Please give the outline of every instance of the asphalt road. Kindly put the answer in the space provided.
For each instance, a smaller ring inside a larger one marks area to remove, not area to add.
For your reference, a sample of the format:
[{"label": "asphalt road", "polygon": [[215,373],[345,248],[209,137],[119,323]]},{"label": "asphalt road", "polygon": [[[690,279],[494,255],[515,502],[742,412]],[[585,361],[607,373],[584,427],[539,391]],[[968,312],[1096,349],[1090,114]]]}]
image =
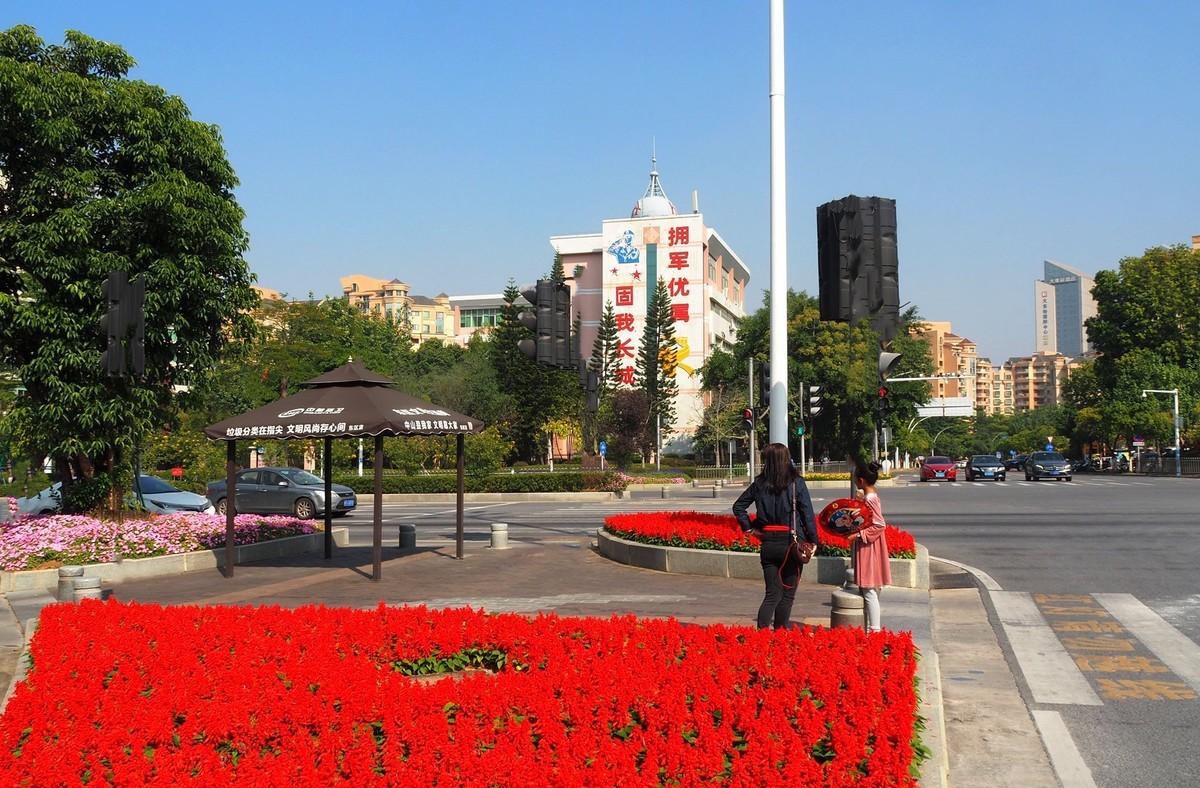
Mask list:
[{"label": "asphalt road", "polygon": [[[1061,725],[1098,786],[1179,786],[1200,784],[1200,700],[1200,573],[1200,479],[1104,474],[1081,474],[1072,481],[917,483],[880,489],[888,521],[911,532],[936,557],[959,562],[987,574],[995,583],[988,608],[1028,708],[1040,719]],[[492,522],[507,522],[510,540],[549,542],[593,531],[609,514],[654,510],[728,511],[738,490],[730,488],[714,500],[707,491],[678,490],[665,500],[657,493],[638,493],[631,499],[599,503],[484,503],[465,506],[464,539],[488,541]],[[419,542],[452,544],[455,536],[454,504],[384,504],[385,540],[396,540],[396,523],[416,523]],[[372,500],[360,499],[361,510],[337,523],[350,527],[352,544],[370,544]],[[816,507],[846,493],[836,489],[813,489]]]}]

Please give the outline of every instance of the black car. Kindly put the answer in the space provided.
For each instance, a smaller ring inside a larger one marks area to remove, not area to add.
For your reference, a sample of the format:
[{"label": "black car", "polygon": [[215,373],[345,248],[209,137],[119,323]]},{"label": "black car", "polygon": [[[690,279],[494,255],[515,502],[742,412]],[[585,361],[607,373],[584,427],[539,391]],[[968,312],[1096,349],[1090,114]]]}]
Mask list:
[{"label": "black car", "polygon": [[1025,461],[1027,458],[1027,454],[1018,454],[1003,462],[1006,470],[1021,471],[1024,469]]},{"label": "black car", "polygon": [[987,479],[1005,481],[1007,470],[1002,462],[993,455],[984,454],[980,455],[973,455],[968,461],[965,469],[967,481],[975,481],[981,479]]},{"label": "black car", "polygon": [[1069,482],[1072,478],[1072,467],[1069,461],[1060,453],[1056,451],[1038,451],[1032,453],[1026,458],[1024,472],[1026,481],[1037,481],[1043,478],[1065,479]]},{"label": "black car", "polygon": [[[239,471],[235,478],[236,496],[236,512],[258,514],[291,514],[300,519],[308,519],[325,512],[325,484],[323,479],[300,468],[284,467],[263,467]],[[345,516],[357,506],[356,492],[344,485],[332,484],[332,516]],[[223,479],[206,484],[206,496],[220,514],[226,514],[227,482]]]}]

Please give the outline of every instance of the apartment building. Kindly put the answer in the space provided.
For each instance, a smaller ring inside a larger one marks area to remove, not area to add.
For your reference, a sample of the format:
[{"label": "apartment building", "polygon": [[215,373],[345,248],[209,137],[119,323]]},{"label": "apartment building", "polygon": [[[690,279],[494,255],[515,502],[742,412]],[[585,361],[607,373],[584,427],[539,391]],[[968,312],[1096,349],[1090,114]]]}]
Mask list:
[{"label": "apartment building", "polygon": [[974,342],[953,333],[950,322],[925,321],[915,335],[930,345],[930,352],[934,367],[933,375],[945,378],[930,381],[930,399],[967,398],[978,401],[978,348]]},{"label": "apartment building", "polygon": [[1013,405],[1015,411],[1032,410],[1046,406],[1061,404],[1063,385],[1072,370],[1080,366],[1082,360],[1057,353],[1036,353],[1030,357],[1011,358],[1003,365],[1010,371],[1012,382]]},{"label": "apartment building", "polygon": [[340,278],[343,294],[351,305],[366,313],[389,317],[408,326],[415,344],[434,339],[449,343],[456,341],[458,326],[458,317],[449,297],[443,293],[431,298],[410,293],[410,287],[398,278],[387,280],[356,274]]}]

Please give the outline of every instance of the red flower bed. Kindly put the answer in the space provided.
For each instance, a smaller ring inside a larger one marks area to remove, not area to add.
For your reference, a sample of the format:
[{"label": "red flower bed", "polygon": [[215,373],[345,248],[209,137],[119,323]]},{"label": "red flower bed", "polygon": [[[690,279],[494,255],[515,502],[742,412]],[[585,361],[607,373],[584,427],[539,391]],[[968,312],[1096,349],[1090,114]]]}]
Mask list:
[{"label": "red flower bed", "polygon": [[[753,552],[758,550],[760,543],[758,539],[743,532],[734,516],[688,511],[649,512],[615,515],[605,519],[605,530],[618,537],[650,544],[708,549]],[[915,540],[911,534],[888,524],[886,528],[886,537],[890,558],[915,558]],[[821,544],[817,555],[844,556],[849,554],[848,539],[818,526]]]},{"label": "red flower bed", "polygon": [[[0,785],[109,784],[394,785],[770,785],[915,784],[909,773],[913,758],[915,650],[909,635],[885,632],[868,635],[857,629],[771,631],[729,626],[693,627],[669,620],[567,618],[381,606],[373,611],[322,608],[175,607],[88,601],[46,607],[31,647],[34,667],[0,718]],[[471,662],[493,668],[426,683],[404,673],[459,666]]]}]

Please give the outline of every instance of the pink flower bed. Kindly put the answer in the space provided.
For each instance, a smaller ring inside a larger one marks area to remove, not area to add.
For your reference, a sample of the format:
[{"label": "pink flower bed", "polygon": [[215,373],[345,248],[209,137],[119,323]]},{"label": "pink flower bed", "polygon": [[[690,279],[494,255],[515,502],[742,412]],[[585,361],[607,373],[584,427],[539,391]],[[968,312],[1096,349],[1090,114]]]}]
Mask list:
[{"label": "pink flower bed", "polygon": [[[122,558],[138,558],[183,553],[222,546],[225,542],[226,519],[223,515],[189,513],[126,518],[121,522],[102,520],[90,516],[64,515],[24,518],[0,524],[0,570],[15,571],[34,569],[46,563],[77,564],[110,562]],[[314,533],[320,529],[311,522],[284,516],[268,516],[244,514],[235,516],[235,544],[247,544],[290,536]]]}]

